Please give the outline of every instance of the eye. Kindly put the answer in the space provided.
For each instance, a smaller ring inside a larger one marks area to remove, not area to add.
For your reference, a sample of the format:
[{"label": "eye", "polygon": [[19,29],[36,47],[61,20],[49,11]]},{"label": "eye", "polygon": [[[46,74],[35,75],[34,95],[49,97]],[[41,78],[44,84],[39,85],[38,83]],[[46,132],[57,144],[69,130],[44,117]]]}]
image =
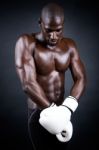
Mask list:
[{"label": "eye", "polygon": [[45,29],[47,33],[52,32],[52,30],[50,29]]},{"label": "eye", "polygon": [[56,32],[61,32],[62,29],[57,29]]}]

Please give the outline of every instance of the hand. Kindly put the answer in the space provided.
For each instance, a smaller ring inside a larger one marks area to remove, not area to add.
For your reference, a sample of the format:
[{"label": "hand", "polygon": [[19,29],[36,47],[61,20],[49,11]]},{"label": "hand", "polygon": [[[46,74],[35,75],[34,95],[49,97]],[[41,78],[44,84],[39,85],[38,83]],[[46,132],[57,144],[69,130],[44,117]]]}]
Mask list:
[{"label": "hand", "polygon": [[55,134],[58,140],[62,142],[66,142],[70,140],[72,136],[73,130],[73,129],[72,125],[70,121],[71,113],[69,109],[63,106],[59,106],[53,105],[55,106],[50,106],[50,107],[45,109],[41,112],[39,121],[42,126],[49,132],[52,134]]},{"label": "hand", "polygon": [[57,133],[61,132],[66,125],[67,122],[70,121],[71,115],[71,111],[66,107],[62,106],[58,106],[54,105],[55,106],[50,106],[50,107],[45,109],[41,112],[39,121],[42,126],[51,133],[53,134],[57,134]]},{"label": "hand", "polygon": [[45,109],[41,112],[39,121],[42,126],[49,132],[56,135],[56,136],[61,142],[65,142],[70,140],[72,136],[73,128],[73,127],[70,121],[71,115],[71,111],[75,111],[78,105],[78,104],[75,98],[71,96],[70,96],[66,98],[62,105],[58,106],[57,106],[54,104],[53,104],[48,108]]},{"label": "hand", "polygon": [[68,142],[72,137],[73,131],[73,127],[71,122],[70,121],[66,123],[68,124],[65,125],[65,129],[61,132],[62,133],[56,134],[57,139],[61,142]]}]

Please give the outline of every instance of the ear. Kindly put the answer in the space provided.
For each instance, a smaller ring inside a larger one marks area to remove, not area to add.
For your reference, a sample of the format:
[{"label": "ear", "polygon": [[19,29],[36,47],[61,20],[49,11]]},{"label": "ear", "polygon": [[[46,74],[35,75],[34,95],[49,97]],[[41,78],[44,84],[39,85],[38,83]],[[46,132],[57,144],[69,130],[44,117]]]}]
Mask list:
[{"label": "ear", "polygon": [[41,18],[39,18],[38,21],[39,25],[41,25]]}]

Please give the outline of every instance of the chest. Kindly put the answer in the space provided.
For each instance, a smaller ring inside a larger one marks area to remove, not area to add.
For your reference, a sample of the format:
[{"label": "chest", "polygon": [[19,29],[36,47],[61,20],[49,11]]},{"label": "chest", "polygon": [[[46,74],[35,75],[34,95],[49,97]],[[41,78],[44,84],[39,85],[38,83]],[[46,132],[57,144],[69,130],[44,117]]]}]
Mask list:
[{"label": "chest", "polygon": [[47,74],[54,70],[58,71],[59,72],[65,72],[68,67],[68,66],[70,62],[70,56],[69,51],[62,50],[60,49],[56,51],[51,51],[50,49],[50,52],[47,48],[46,50],[44,49],[41,50],[41,49],[36,48],[35,50],[34,57],[36,68],[38,73],[43,74]]}]

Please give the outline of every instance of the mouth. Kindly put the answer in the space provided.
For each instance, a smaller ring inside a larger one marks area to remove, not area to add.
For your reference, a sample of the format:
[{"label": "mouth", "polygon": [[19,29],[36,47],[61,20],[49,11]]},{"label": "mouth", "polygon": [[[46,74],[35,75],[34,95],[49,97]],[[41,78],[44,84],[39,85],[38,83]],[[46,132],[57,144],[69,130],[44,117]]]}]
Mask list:
[{"label": "mouth", "polygon": [[57,44],[58,40],[49,40],[49,44],[53,45]]}]

